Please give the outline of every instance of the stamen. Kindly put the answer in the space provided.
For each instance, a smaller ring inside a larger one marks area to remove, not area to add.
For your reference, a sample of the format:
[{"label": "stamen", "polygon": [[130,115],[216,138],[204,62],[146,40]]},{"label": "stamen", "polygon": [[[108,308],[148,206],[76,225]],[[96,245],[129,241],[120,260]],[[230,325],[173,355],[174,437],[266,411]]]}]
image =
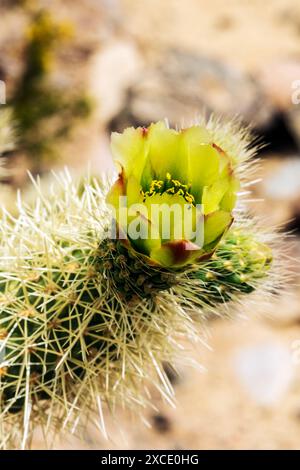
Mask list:
[{"label": "stamen", "polygon": [[143,197],[143,202],[145,202],[146,198],[150,197],[157,194],[161,195],[165,193],[174,195],[176,194],[183,197],[188,203],[193,205],[195,204],[195,200],[193,195],[188,192],[191,186],[189,183],[189,185],[181,183],[178,179],[172,179],[171,173],[166,173],[166,181],[158,180],[152,180],[148,191],[145,192],[141,189],[141,194]]}]

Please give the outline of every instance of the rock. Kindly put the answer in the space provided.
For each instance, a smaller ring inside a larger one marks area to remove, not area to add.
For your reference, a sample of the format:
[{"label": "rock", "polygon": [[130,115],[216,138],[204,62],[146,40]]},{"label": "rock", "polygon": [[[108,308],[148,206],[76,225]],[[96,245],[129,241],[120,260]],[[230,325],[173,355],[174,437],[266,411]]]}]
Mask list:
[{"label": "rock", "polygon": [[240,350],[234,359],[236,375],[248,394],[257,404],[265,406],[273,406],[282,398],[288,390],[293,377],[293,367],[290,352],[287,348],[275,342],[263,343]]},{"label": "rock", "polygon": [[263,216],[267,216],[270,224],[278,225],[287,223],[299,213],[300,209],[300,160],[295,154],[288,157],[282,158],[282,156],[270,156],[264,162],[262,169],[258,174],[262,179],[260,183],[255,186],[254,191],[255,196],[263,199],[260,203],[255,206],[255,211]]},{"label": "rock", "polygon": [[141,59],[136,47],[133,43],[124,41],[115,41],[110,42],[96,53],[92,61],[90,72],[89,87],[89,93],[93,96],[97,106],[96,112],[101,123],[106,123],[119,113],[125,105],[127,89],[135,82],[136,77],[139,73],[141,66]]},{"label": "rock", "polygon": [[265,189],[265,193],[267,197],[276,200],[284,200],[288,201],[297,200],[300,198],[300,160],[296,158],[290,158],[282,161],[280,167],[266,180],[264,185]]},{"label": "rock", "polygon": [[165,433],[171,430],[171,423],[168,417],[163,414],[158,413],[158,414],[153,415],[152,419],[153,425],[154,429],[160,433]]},{"label": "rock", "polygon": [[167,117],[172,124],[176,124],[194,119],[196,115],[204,109],[228,116],[240,114],[247,123],[252,122],[257,128],[266,125],[273,113],[272,107],[267,100],[256,82],[247,74],[222,62],[199,55],[171,49],[161,56],[157,63],[142,70],[134,85],[128,91],[127,101],[123,107],[122,112],[115,119],[112,126],[117,128],[134,123],[145,124]]},{"label": "rock", "polygon": [[295,91],[293,84],[297,79],[300,80],[300,62],[298,61],[284,60],[286,61],[281,61],[267,64],[260,70],[257,76],[261,87],[264,93],[270,100],[277,109],[284,112],[288,112],[293,106],[292,96]]},{"label": "rock", "polygon": [[258,74],[259,83],[263,91],[275,108],[285,115],[286,122],[300,149],[300,60],[285,60],[265,65]]},{"label": "rock", "polygon": [[[276,298],[276,308],[274,308],[274,304],[269,303],[269,304],[264,310],[264,314],[267,322],[277,327],[281,327],[288,328],[299,325],[300,317],[300,292],[295,289],[289,289],[289,291],[284,293]],[[295,278],[294,285],[299,285],[300,279],[299,267],[300,253],[300,243],[297,244],[293,250],[289,250],[289,254],[293,271],[298,273],[298,279],[295,272]],[[295,259],[297,264],[295,267]]]}]

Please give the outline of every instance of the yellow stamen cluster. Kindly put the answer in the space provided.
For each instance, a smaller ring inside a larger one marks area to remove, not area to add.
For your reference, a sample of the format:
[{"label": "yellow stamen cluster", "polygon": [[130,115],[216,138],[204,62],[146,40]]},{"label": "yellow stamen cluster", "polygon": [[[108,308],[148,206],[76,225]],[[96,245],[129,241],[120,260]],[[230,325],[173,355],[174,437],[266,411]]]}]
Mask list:
[{"label": "yellow stamen cluster", "polygon": [[195,204],[195,200],[193,195],[189,193],[190,185],[183,184],[178,180],[174,179],[173,180],[169,172],[168,174],[167,172],[165,181],[161,180],[152,180],[149,190],[145,192],[142,191],[143,200],[156,194],[161,194],[161,195],[165,193],[174,195],[176,194],[181,196],[190,204]]}]

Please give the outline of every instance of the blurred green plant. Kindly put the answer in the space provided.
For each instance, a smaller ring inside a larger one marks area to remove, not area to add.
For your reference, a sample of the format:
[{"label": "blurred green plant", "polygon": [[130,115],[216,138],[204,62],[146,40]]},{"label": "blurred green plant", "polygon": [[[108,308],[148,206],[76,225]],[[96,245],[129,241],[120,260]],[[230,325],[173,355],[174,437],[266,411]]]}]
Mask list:
[{"label": "blurred green plant", "polygon": [[56,50],[73,37],[73,26],[67,22],[57,22],[47,10],[41,10],[33,13],[31,23],[27,31],[27,45],[25,55],[25,68],[17,86],[15,94],[11,97],[10,102],[14,110],[14,116],[18,124],[19,132],[19,149],[27,154],[32,162],[32,169],[37,170],[48,161],[58,157],[58,146],[60,142],[70,136],[72,129],[78,120],[85,119],[90,115],[92,108],[92,101],[87,95],[80,91],[71,92],[58,85],[51,83],[50,76],[55,60]]}]

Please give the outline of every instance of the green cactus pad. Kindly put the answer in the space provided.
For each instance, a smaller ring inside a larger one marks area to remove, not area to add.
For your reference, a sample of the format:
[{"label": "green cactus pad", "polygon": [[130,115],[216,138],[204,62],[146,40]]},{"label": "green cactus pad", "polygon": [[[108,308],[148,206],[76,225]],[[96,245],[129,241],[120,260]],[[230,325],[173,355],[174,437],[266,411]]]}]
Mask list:
[{"label": "green cactus pad", "polygon": [[190,274],[190,278],[198,281],[203,290],[198,295],[203,304],[213,305],[220,302],[222,303],[237,299],[235,298],[242,294],[248,294],[252,292],[256,289],[263,278],[265,278],[271,266],[273,256],[270,247],[257,239],[257,235],[243,229],[234,229],[229,231],[225,239],[221,242],[212,259]]}]

